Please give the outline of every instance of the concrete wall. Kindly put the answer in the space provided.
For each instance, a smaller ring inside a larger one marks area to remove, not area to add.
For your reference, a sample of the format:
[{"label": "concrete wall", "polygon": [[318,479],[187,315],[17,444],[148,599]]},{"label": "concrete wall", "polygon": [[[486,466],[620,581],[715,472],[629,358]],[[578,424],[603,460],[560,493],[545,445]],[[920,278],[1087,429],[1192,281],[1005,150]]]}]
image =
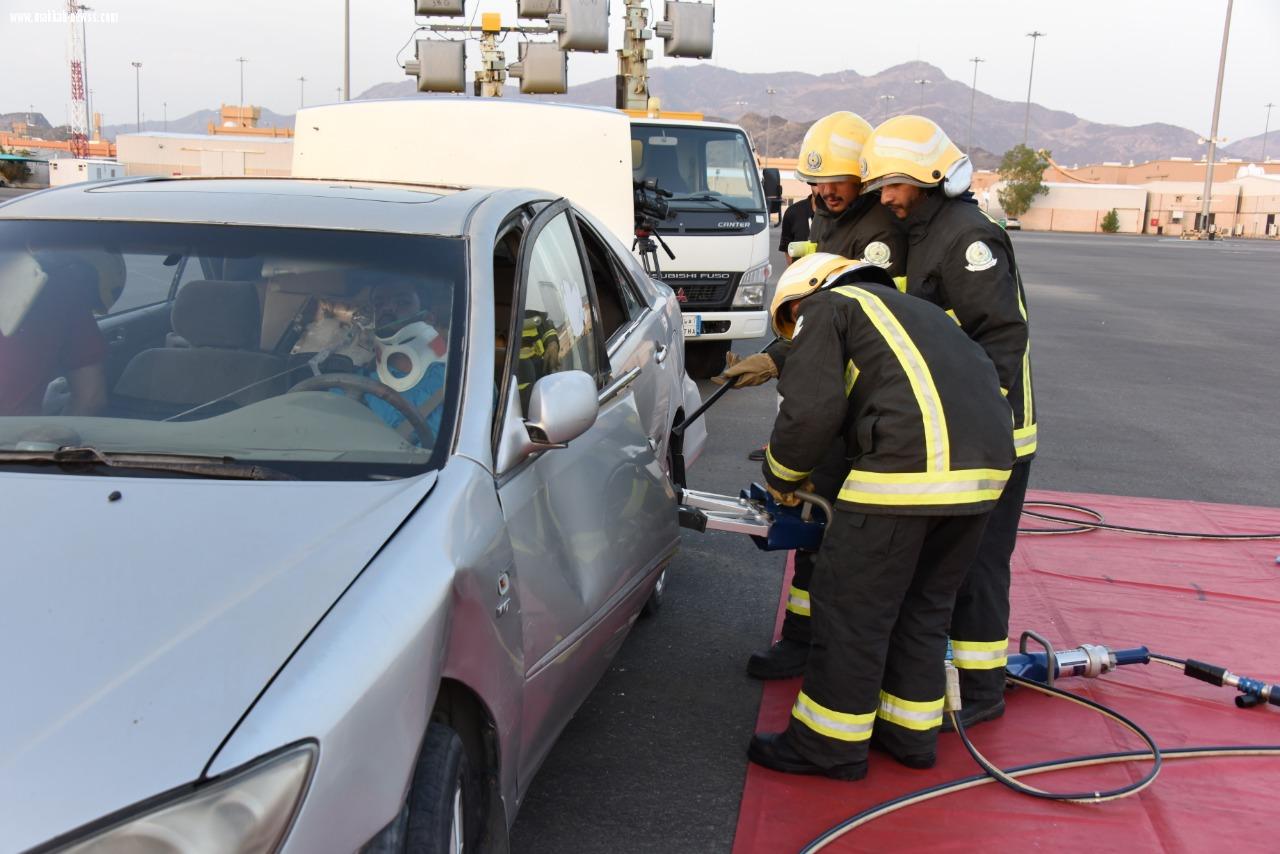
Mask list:
[{"label": "concrete wall", "polygon": [[122,135],[117,139],[118,158],[129,175],[274,177],[286,177],[292,173],[293,140],[219,135],[176,134],[155,133]]}]

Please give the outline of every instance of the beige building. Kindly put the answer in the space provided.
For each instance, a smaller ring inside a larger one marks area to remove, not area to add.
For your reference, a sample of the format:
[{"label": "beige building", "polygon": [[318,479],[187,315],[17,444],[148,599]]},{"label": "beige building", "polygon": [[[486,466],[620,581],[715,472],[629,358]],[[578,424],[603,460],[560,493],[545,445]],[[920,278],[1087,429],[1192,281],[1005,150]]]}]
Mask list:
[{"label": "beige building", "polygon": [[117,160],[124,165],[127,175],[270,177],[282,177],[291,175],[293,138],[165,133],[122,134],[117,140]]},{"label": "beige building", "polygon": [[[1135,164],[1114,162],[1067,168],[1061,165],[1051,166],[1045,171],[1044,180],[1048,182],[1072,182],[1138,185],[1163,181],[1204,183],[1207,161],[1183,157],[1174,157]],[[1237,158],[1215,161],[1214,183],[1234,179],[1244,167],[1262,170],[1269,174],[1280,175],[1280,162],[1269,158],[1266,163],[1248,163]]]}]

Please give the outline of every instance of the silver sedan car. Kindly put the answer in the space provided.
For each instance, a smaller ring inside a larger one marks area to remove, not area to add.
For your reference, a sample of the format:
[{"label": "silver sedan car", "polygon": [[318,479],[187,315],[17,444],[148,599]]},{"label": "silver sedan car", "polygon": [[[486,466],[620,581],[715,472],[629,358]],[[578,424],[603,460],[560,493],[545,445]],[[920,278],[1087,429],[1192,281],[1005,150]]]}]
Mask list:
[{"label": "silver sedan car", "polygon": [[0,205],[0,648],[0,851],[362,852],[501,850],[532,777],[641,612],[660,603],[663,574],[679,543],[672,465],[696,457],[706,432],[672,430],[700,401],[684,370],[679,305],[592,216],[544,192],[315,181],[138,179],[45,191]]}]

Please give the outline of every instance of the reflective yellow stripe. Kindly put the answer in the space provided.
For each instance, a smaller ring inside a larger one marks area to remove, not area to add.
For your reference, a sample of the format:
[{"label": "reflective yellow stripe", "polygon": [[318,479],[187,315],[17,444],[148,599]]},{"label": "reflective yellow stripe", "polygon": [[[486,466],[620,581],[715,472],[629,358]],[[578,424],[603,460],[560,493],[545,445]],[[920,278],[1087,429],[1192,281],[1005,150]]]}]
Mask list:
[{"label": "reflective yellow stripe", "polygon": [[893,281],[896,288],[903,293],[907,293],[908,287],[908,280],[906,276],[899,276],[897,277],[893,277]]},{"label": "reflective yellow stripe", "polygon": [[856,381],[860,374],[860,370],[856,366],[852,360],[849,360],[845,370],[844,381],[846,397],[850,395]]},{"label": "reflective yellow stripe", "polygon": [[1007,388],[1001,387],[1000,390],[1002,396],[1007,398],[1009,391]]},{"label": "reflective yellow stripe", "polygon": [[811,616],[811,605],[809,593],[807,591],[791,586],[789,589],[786,610],[799,616],[807,617]]},{"label": "reflective yellow stripe", "polygon": [[1037,436],[1038,432],[1036,423],[1031,425],[1014,430],[1014,444],[1017,457],[1027,456],[1035,452],[1037,447]]},{"label": "reflective yellow stripe", "polygon": [[962,326],[961,322],[953,309],[948,309],[944,311],[956,324]]},{"label": "reflective yellow stripe", "polygon": [[857,301],[873,324],[894,352],[907,377],[920,410],[923,423],[926,449],[926,470],[931,471],[946,471],[950,462],[946,420],[938,392],[925,360],[896,318],[879,298],[862,289],[851,286],[844,286],[833,289],[838,293]]},{"label": "reflective yellow stripe", "polygon": [[946,472],[882,473],[854,469],[849,473],[839,494],[840,500],[858,503],[896,506],[977,503],[998,499],[1010,475],[1009,471],[986,469],[959,470]]},{"label": "reflective yellow stripe", "polygon": [[817,703],[801,690],[793,707],[792,714],[798,721],[822,735],[838,740],[852,742],[869,740],[876,716],[875,711],[864,714],[850,714],[833,711]]},{"label": "reflective yellow stripe", "polygon": [[880,695],[880,706],[877,713],[879,718],[911,730],[924,731],[940,727],[942,723],[944,699],[940,698],[935,701],[908,701],[881,690]]},{"label": "reflective yellow stripe", "polygon": [[1004,668],[1007,663],[1008,638],[999,641],[985,642],[952,640],[953,663],[959,669],[986,670]]},{"label": "reflective yellow stripe", "polygon": [[804,472],[800,472],[789,468],[780,464],[772,454],[770,448],[766,445],[765,452],[766,460],[769,466],[770,471],[777,477],[784,480],[794,482],[803,480],[811,474],[812,470]]}]

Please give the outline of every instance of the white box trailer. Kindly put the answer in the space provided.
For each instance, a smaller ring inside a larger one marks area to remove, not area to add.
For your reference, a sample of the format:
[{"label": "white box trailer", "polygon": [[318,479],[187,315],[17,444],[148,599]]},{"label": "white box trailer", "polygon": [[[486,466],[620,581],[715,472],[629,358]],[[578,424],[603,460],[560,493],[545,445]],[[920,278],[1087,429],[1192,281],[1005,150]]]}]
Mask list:
[{"label": "white box trailer", "polygon": [[113,160],[82,158],[61,158],[49,162],[49,186],[54,187],[80,182],[107,180],[125,176],[125,171],[123,165]]}]

